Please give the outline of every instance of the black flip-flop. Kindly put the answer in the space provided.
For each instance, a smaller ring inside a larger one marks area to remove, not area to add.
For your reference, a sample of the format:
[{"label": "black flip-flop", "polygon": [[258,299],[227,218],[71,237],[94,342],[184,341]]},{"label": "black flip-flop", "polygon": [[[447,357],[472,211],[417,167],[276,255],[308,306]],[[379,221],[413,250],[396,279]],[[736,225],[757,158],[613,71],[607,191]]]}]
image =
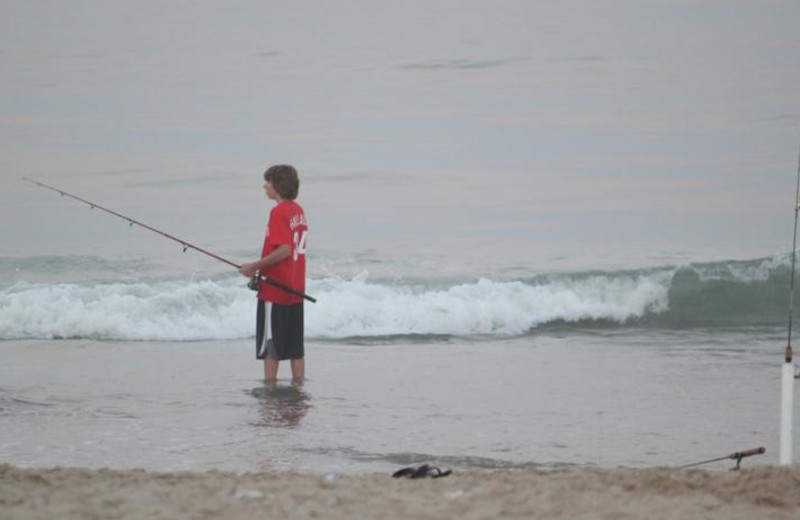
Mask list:
[{"label": "black flip-flop", "polygon": [[391,474],[393,478],[398,478],[405,477],[413,479],[428,477],[433,478],[439,478],[447,476],[451,474],[453,470],[449,470],[442,471],[440,468],[426,464],[424,464],[416,468],[412,467],[403,468]]}]

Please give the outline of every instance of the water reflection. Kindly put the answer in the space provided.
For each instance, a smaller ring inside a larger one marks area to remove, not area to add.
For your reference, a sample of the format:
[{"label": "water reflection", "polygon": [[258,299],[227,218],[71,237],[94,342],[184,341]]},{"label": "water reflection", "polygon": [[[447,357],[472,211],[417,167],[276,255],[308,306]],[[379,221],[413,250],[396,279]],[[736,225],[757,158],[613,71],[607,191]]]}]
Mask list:
[{"label": "water reflection", "polygon": [[253,389],[250,393],[258,402],[260,419],[255,424],[259,426],[285,428],[293,428],[298,426],[312,406],[310,396],[303,388],[302,383],[295,382],[288,384],[278,382],[272,383],[265,383],[261,386]]}]

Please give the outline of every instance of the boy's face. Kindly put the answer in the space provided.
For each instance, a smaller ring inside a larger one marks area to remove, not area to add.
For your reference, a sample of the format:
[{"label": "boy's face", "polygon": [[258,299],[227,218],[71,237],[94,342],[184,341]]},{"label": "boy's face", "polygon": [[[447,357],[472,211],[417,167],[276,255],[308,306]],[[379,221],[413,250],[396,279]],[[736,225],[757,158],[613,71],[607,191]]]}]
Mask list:
[{"label": "boy's face", "polygon": [[277,191],[272,186],[271,182],[266,181],[264,185],[266,195],[271,199],[280,202],[281,198]]}]

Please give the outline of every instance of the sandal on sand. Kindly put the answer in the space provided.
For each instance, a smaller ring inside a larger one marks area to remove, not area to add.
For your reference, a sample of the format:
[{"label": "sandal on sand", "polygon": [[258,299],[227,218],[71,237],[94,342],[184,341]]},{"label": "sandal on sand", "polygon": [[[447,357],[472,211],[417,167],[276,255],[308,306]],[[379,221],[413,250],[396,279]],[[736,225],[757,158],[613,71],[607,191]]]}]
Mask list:
[{"label": "sandal on sand", "polygon": [[403,468],[393,473],[392,477],[395,478],[407,477],[413,479],[428,477],[433,478],[439,478],[447,476],[451,474],[453,470],[442,471],[440,468],[426,464],[423,464],[417,468],[411,467]]}]

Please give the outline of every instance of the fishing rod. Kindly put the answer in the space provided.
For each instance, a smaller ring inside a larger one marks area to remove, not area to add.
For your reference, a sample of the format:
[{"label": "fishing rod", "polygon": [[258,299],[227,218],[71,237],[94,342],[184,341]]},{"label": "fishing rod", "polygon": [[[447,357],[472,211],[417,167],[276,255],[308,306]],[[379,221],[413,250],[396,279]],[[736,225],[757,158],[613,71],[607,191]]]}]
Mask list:
[{"label": "fishing rod", "polygon": [[[26,177],[21,179],[43,188],[45,188],[83,203],[89,205],[91,209],[98,209],[124,220],[128,222],[130,227],[136,225],[183,245],[183,252],[191,249],[215,259],[237,269],[241,268],[241,264],[237,264],[229,260],[172,235],[127,216],[102,206],[96,203],[77,196],[60,189]],[[257,280],[255,276],[248,285],[252,289],[257,290],[257,283],[258,279],[291,294],[298,296],[315,303],[316,299],[304,293],[287,286],[268,277],[259,275]]]},{"label": "fishing rod", "polygon": [[799,152],[797,173],[793,241],[791,259],[790,290],[787,345],[784,352],[785,361],[781,369],[781,403],[779,449],[779,465],[791,465],[793,461],[793,447],[794,379],[800,378],[800,372],[796,371],[793,364],[792,333],[794,307],[795,273],[797,244],[798,216],[800,212],[800,154]]},{"label": "fishing rod", "polygon": [[793,242],[791,258],[789,311],[788,322],[788,331],[787,346],[785,350],[785,361],[791,364],[793,355],[792,348],[792,336],[795,280],[795,274],[798,222],[798,216],[800,212],[800,153],[798,156],[798,166],[796,186],[796,196],[794,212],[794,225]]},{"label": "fishing rod", "polygon": [[725,460],[736,460],[736,465],[732,470],[739,470],[742,459],[746,457],[764,454],[767,450],[763,447],[759,447],[753,449],[737,452],[735,452],[725,456],[680,466],[678,469],[684,469],[697,466]]}]

